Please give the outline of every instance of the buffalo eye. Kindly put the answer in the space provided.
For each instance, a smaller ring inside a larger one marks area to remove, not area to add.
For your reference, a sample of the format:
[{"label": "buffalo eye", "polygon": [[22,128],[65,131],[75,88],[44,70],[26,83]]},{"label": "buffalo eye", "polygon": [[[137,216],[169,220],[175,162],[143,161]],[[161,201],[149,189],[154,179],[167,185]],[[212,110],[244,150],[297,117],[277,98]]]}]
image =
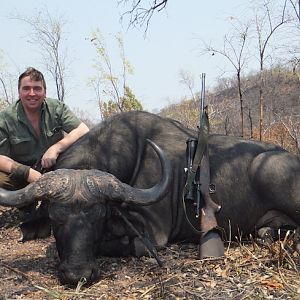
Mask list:
[{"label": "buffalo eye", "polygon": [[68,215],[68,211],[65,207],[61,207],[51,206],[49,208],[49,216],[50,220],[56,224],[57,225],[62,225],[66,222],[67,218],[66,216]]},{"label": "buffalo eye", "polygon": [[86,218],[92,223],[94,223],[104,218],[105,218],[106,214],[106,209],[105,205],[101,204],[95,204],[90,207],[89,208],[89,209],[85,211]]}]

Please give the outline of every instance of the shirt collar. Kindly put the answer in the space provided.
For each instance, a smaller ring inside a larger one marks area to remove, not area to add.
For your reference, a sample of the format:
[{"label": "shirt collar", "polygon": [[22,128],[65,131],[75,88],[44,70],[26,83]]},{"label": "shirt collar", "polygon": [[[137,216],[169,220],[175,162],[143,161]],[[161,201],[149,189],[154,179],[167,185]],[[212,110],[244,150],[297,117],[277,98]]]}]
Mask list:
[{"label": "shirt collar", "polygon": [[[18,100],[17,100],[16,104],[17,114],[18,120],[24,123],[28,123],[28,120],[24,109],[20,99]],[[44,101],[41,108],[41,114],[43,114],[46,106],[46,101]]]}]

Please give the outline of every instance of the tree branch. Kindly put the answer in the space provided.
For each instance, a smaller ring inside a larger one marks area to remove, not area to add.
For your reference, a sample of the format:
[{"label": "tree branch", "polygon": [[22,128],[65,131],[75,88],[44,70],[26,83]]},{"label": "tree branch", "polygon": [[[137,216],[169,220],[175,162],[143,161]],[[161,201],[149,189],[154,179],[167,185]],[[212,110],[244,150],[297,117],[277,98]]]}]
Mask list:
[{"label": "tree branch", "polygon": [[150,3],[145,4],[144,5],[143,0],[119,0],[117,4],[122,4],[122,2],[125,6],[127,3],[131,1],[131,9],[128,10],[123,13],[121,19],[125,18],[123,17],[129,15],[129,27],[133,26],[134,27],[138,25],[142,27],[143,26],[145,25],[145,32],[146,32],[149,26],[150,21],[155,11],[159,12],[165,8],[167,4],[168,0],[154,0]]}]

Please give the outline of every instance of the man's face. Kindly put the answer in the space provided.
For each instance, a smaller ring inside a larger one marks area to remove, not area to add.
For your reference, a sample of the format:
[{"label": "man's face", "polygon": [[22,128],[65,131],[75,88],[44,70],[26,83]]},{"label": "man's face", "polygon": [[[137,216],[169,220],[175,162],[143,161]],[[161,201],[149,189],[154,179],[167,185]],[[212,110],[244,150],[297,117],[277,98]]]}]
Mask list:
[{"label": "man's face", "polygon": [[30,76],[25,76],[27,77],[22,78],[20,84],[19,93],[19,97],[22,103],[25,110],[35,110],[40,108],[46,96],[46,91],[43,85],[42,81],[35,81],[30,79]]}]

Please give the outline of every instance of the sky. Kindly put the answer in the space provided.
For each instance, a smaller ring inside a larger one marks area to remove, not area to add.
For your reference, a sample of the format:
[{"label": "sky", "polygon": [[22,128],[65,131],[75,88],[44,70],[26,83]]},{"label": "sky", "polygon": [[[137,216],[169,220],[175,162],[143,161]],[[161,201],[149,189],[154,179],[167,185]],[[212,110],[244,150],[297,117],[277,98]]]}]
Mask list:
[{"label": "sky", "polygon": [[[130,6],[118,5],[118,0],[89,0],[85,1],[37,0],[28,0],[24,1],[14,0],[6,1],[2,0],[0,12],[0,47],[3,51],[4,59],[8,69],[17,76],[29,66],[33,66],[44,72],[47,82],[51,81],[50,75],[46,73],[41,62],[41,58],[36,48],[29,41],[30,28],[23,22],[11,18],[12,14],[21,15],[27,17],[34,16],[38,11],[47,10],[54,17],[61,15],[67,22],[64,28],[69,59],[69,75],[66,82],[68,92],[65,101],[71,108],[78,108],[86,112],[89,117],[96,121],[100,120],[95,94],[93,90],[87,86],[87,80],[95,74],[95,70],[92,66],[97,53],[89,38],[95,29],[99,28],[106,40],[107,48],[114,66],[120,59],[113,37],[119,32],[123,34],[125,53],[126,57],[134,68],[134,75],[129,78],[129,85],[146,110],[154,112],[171,103],[178,102],[185,96],[190,96],[186,86],[179,83],[181,70],[189,72],[195,77],[197,86],[195,90],[199,91],[201,83],[200,77],[201,73],[206,73],[207,87],[215,85],[218,77],[225,70],[217,58],[206,55],[200,53],[202,40],[217,45],[223,40],[224,35],[228,32],[231,18],[237,15],[241,16],[250,3],[246,0],[219,0],[211,1],[189,0],[169,0],[166,9],[153,15],[145,37],[145,27],[128,29],[128,23],[126,19],[121,22],[120,17]],[[47,91],[49,97],[55,97],[55,89],[50,87]]]}]

